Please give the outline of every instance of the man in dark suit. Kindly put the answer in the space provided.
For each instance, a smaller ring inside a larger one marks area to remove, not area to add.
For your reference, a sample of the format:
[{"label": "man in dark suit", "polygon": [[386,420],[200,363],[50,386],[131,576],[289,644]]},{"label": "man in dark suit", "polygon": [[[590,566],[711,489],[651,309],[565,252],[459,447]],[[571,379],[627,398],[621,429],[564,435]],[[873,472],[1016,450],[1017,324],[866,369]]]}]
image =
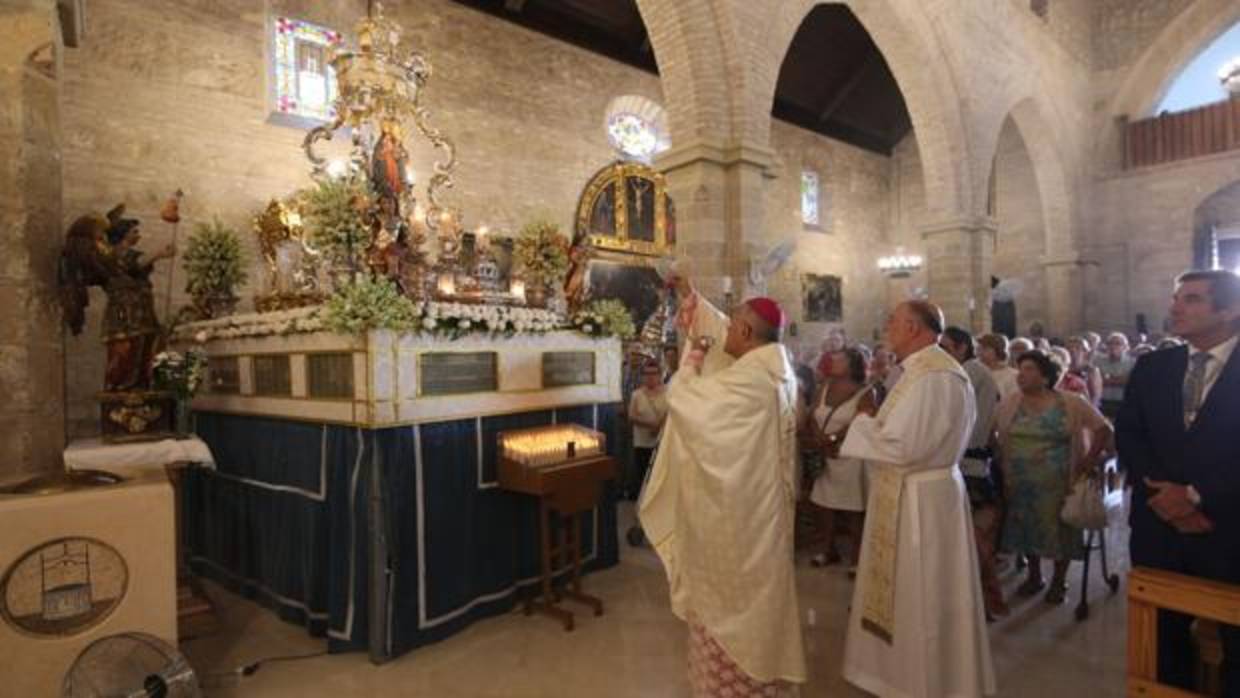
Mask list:
[{"label": "man in dark suit", "polygon": [[[1227,271],[1199,271],[1179,276],[1170,312],[1171,331],[1185,340],[1188,345],[1142,355],[1129,378],[1116,426],[1120,463],[1129,470],[1129,480],[1133,485],[1130,550],[1133,564],[1240,585],[1240,352],[1235,351],[1240,331],[1240,277]],[[1159,682],[1192,689],[1193,653],[1187,615],[1163,611],[1158,617]],[[1240,627],[1222,626],[1224,656],[1223,678],[1226,696],[1240,698]]]}]

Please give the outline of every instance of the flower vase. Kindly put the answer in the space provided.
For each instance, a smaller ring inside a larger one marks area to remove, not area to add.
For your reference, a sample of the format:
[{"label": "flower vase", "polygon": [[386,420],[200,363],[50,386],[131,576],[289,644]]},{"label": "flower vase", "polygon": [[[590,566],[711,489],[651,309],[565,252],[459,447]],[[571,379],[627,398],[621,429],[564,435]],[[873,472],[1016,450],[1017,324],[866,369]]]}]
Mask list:
[{"label": "flower vase", "polygon": [[205,298],[204,305],[207,308],[210,318],[219,318],[234,314],[239,298],[228,291],[223,291],[211,294]]},{"label": "flower vase", "polygon": [[189,438],[193,433],[192,412],[189,399],[185,398],[177,398],[175,401],[175,414],[174,427],[177,438]]}]

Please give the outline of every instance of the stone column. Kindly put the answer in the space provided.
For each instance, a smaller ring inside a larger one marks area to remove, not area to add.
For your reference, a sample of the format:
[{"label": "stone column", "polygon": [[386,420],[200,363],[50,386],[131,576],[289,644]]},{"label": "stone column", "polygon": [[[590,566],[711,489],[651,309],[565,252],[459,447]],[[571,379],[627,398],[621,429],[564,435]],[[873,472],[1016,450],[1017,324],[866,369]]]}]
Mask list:
[{"label": "stone column", "polygon": [[1087,276],[1097,268],[1097,263],[1082,259],[1076,252],[1059,257],[1048,257],[1043,263],[1045,279],[1047,318],[1047,335],[1066,337],[1086,330],[1085,309]]},{"label": "stone column", "polygon": [[655,165],[666,175],[668,192],[675,202],[677,219],[677,256],[689,262],[699,289],[712,301],[723,307],[725,278],[731,278],[733,300],[737,301],[754,293],[748,282],[749,258],[764,255],[769,244],[763,228],[765,209],[764,186],[770,172],[773,154],[764,148],[742,146],[726,148],[699,143],[673,149],[662,156]]},{"label": "stone column", "polygon": [[927,288],[929,300],[941,306],[949,325],[961,326],[977,335],[991,331],[990,301],[990,287],[997,227],[996,222],[989,217],[975,216],[936,221],[921,226],[920,231],[925,245]]},{"label": "stone column", "polygon": [[64,359],[62,321],[57,292],[57,261],[62,239],[59,57],[63,50],[54,0],[8,0],[0,10],[0,27],[5,38],[0,44],[0,154],[0,256],[0,434],[0,481],[13,481],[41,471],[58,468],[64,443]]}]

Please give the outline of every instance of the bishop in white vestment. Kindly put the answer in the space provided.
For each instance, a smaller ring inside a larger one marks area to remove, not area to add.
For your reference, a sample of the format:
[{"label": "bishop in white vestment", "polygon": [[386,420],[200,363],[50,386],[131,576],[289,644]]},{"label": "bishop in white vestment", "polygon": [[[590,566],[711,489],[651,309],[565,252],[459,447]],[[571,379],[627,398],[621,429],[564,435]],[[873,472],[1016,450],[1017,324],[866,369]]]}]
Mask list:
[{"label": "bishop in white vestment", "polygon": [[668,575],[673,613],[690,623],[690,677],[695,696],[780,696],[806,680],[793,560],[793,536],[797,472],[795,439],[796,379],[786,351],[777,339],[784,315],[770,299],[752,299],[738,308],[731,321],[706,301],[691,294],[684,318],[690,338],[712,337],[716,344],[703,354],[700,349],[689,352],[667,389],[669,413],[656,459],[638,507],[644,532],[663,561]]},{"label": "bishop in white vestment", "polygon": [[923,301],[899,305],[887,323],[887,342],[901,359],[903,374],[875,417],[857,416],[840,448],[840,454],[873,463],[870,500],[846,642],[843,672],[848,681],[882,698],[972,698],[995,693],[995,681],[985,622],[969,504],[958,465],[976,416],[973,391],[959,363],[936,345],[943,326],[941,310]]}]

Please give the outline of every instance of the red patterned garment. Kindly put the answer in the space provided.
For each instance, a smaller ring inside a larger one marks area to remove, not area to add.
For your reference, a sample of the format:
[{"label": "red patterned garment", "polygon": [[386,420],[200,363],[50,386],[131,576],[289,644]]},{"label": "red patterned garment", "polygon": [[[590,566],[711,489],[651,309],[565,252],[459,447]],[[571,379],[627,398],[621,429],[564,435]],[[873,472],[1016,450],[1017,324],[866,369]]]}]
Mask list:
[{"label": "red patterned garment", "polygon": [[689,680],[694,698],[793,698],[800,693],[794,685],[784,682],[762,683],[749,676],[733,662],[722,647],[711,637],[703,626],[689,622],[690,631],[688,652]]}]

